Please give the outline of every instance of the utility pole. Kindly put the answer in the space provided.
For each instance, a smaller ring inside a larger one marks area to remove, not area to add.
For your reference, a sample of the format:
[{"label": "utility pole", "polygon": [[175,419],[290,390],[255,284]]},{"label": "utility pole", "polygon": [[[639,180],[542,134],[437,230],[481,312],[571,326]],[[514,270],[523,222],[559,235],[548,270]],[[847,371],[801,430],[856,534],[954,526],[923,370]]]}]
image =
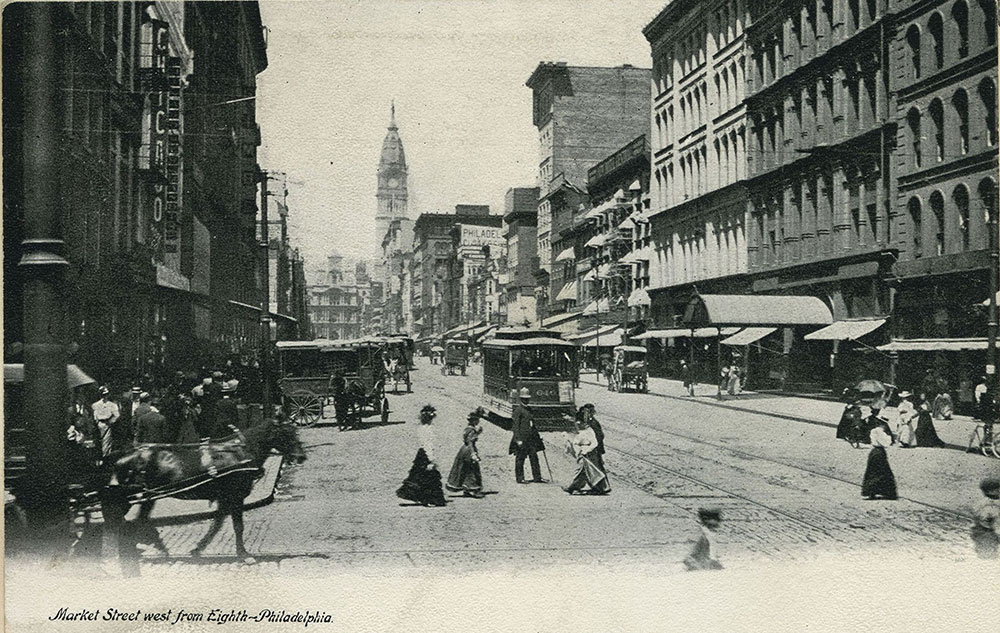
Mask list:
[{"label": "utility pole", "polygon": [[260,366],[262,378],[262,404],[263,416],[266,421],[273,413],[271,394],[270,329],[270,286],[269,275],[270,271],[268,199],[268,185],[269,173],[263,169],[260,173],[261,191],[261,244],[263,254],[262,271],[262,288],[260,322],[260,353],[261,359]]},{"label": "utility pole", "polygon": [[[64,311],[64,272],[69,264],[63,257],[62,210],[59,167],[61,118],[60,73],[63,46],[58,42],[55,13],[62,10],[51,3],[29,3],[10,7],[23,15],[24,69],[23,93],[24,237],[19,265],[24,273],[24,362],[23,411],[27,440],[26,471],[17,499],[27,515],[30,533],[43,542],[60,536],[59,530],[68,519],[66,492],[67,474],[64,453],[68,397],[63,315]],[[7,19],[17,19],[8,12]]]}]

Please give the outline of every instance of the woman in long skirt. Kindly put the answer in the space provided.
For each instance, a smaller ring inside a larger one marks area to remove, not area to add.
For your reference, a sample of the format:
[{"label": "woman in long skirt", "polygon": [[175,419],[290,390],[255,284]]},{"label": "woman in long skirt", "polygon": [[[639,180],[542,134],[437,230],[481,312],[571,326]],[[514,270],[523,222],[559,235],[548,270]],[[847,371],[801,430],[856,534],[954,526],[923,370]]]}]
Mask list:
[{"label": "woman in long skirt", "polygon": [[463,445],[456,456],[446,484],[447,489],[454,492],[463,492],[465,496],[483,499],[480,459],[477,448],[476,443],[482,432],[479,421],[485,414],[485,410],[478,408],[468,415],[468,423],[463,432]]},{"label": "woman in long skirt", "polygon": [[897,500],[897,491],[895,479],[888,462],[886,448],[892,444],[892,439],[887,424],[883,423],[873,429],[870,434],[872,448],[869,454],[862,484],[862,496],[867,499],[873,499],[880,497],[890,500]]},{"label": "woman in long skirt", "polygon": [[597,451],[598,443],[594,430],[582,417],[576,420],[576,433],[571,437],[567,438],[567,450],[576,457],[578,468],[573,480],[562,489],[571,494],[584,491],[585,487],[589,487],[588,494],[607,494],[611,490],[606,474],[597,465],[600,461]]},{"label": "woman in long skirt", "polygon": [[931,408],[923,398],[917,408],[917,424],[914,436],[915,441],[913,445],[921,447],[941,447],[945,445],[943,441],[938,437],[933,421]]},{"label": "woman in long skirt", "polygon": [[434,437],[432,423],[433,419],[436,415],[436,410],[431,405],[427,405],[420,411],[420,425],[418,429],[418,434],[420,445],[408,475],[400,488],[396,491],[396,495],[401,498],[428,506],[442,506],[446,505],[441,482],[441,475],[436,466],[434,448]]}]

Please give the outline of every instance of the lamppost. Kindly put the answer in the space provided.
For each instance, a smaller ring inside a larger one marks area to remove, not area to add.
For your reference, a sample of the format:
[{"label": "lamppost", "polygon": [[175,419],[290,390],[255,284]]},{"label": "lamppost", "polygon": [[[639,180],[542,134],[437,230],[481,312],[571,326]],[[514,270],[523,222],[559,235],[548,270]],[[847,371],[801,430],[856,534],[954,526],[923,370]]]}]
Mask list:
[{"label": "lamppost", "polygon": [[259,174],[261,203],[261,225],[259,246],[262,253],[261,275],[262,287],[260,317],[260,366],[262,378],[262,409],[265,420],[272,414],[271,373],[271,364],[270,359],[271,351],[270,284],[270,261],[268,196],[273,195],[268,192],[268,180],[279,180],[272,177],[272,173],[280,173],[261,170]]},{"label": "lamppost", "polygon": [[984,443],[994,443],[994,419],[997,413],[997,403],[1000,398],[1000,371],[998,371],[997,338],[1000,321],[997,298],[1000,269],[1000,235],[998,235],[997,202],[997,191],[991,190],[986,201],[990,265],[989,270],[987,349],[986,370],[987,380],[993,382],[993,397],[992,410],[983,415],[984,433]]}]

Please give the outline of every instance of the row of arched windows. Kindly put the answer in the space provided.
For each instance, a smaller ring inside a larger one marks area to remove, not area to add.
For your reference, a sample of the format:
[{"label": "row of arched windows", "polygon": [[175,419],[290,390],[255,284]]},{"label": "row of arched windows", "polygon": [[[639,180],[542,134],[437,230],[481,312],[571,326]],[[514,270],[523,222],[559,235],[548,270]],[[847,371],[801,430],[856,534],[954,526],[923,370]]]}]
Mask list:
[{"label": "row of arched windows", "polygon": [[933,99],[927,109],[927,116],[923,115],[915,106],[906,113],[910,144],[906,150],[910,154],[908,163],[916,168],[922,167],[929,161],[942,162],[968,154],[972,149],[971,131],[982,131],[983,147],[995,147],[998,142],[996,88],[991,78],[984,78],[977,87],[977,99],[972,104],[974,110],[970,115],[970,99],[965,89],[959,88],[947,103],[940,98]]},{"label": "row of arched windows", "polygon": [[942,255],[981,249],[987,247],[986,231],[991,217],[995,216],[997,209],[997,186],[993,178],[983,178],[978,185],[974,200],[964,183],[955,186],[948,201],[938,189],[931,193],[926,207],[919,196],[912,196],[907,204],[910,227],[910,250],[913,258]]},{"label": "row of arched windows", "polygon": [[970,54],[970,43],[975,37],[975,44],[985,47],[995,46],[997,42],[997,31],[996,4],[995,0],[973,0],[977,6],[975,15],[971,16],[967,0],[957,0],[950,8],[945,10],[947,20],[939,10],[931,14],[926,24],[926,32],[922,31],[920,24],[911,24],[906,31],[905,38],[909,53],[911,75],[913,79],[919,79],[926,74],[938,71],[946,65],[966,57]]}]

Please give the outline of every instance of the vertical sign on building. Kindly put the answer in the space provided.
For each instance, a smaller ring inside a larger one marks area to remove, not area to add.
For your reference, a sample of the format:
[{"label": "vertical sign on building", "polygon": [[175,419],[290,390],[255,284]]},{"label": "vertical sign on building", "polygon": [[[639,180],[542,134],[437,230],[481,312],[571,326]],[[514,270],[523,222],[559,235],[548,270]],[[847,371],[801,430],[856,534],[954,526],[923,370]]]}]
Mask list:
[{"label": "vertical sign on building", "polygon": [[166,94],[166,174],[164,222],[163,226],[165,262],[180,270],[179,225],[182,167],[181,167],[181,59],[177,57],[169,57],[166,62],[167,89]]},{"label": "vertical sign on building", "polygon": [[165,228],[164,223],[167,201],[167,181],[166,177],[168,138],[168,96],[166,78],[167,59],[169,55],[169,32],[167,22],[151,19],[143,25],[140,62],[143,87],[147,94],[144,107],[142,130],[142,142],[139,155],[139,168],[148,174],[152,190],[151,206],[149,220],[149,244],[161,260],[164,248]]}]

